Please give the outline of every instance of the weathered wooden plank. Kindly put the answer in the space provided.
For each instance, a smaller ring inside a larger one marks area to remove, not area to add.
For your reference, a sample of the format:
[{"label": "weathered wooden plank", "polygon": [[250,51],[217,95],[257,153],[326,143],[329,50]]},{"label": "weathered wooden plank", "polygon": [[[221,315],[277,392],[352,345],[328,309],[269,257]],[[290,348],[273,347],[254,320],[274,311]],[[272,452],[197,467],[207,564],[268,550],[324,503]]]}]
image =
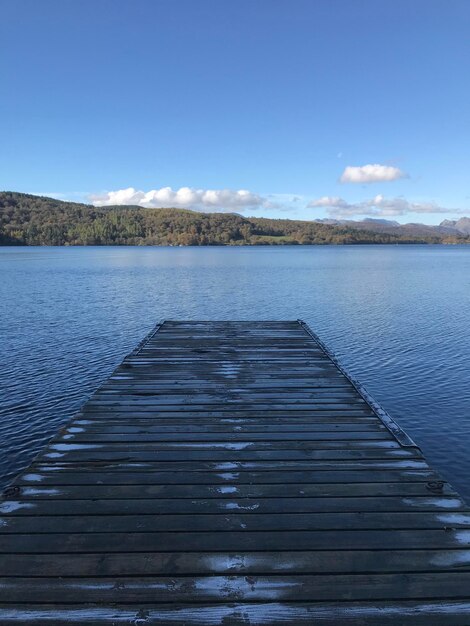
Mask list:
[{"label": "weathered wooden plank", "polygon": [[56,451],[47,452],[39,459],[44,462],[60,462],[64,464],[92,464],[95,470],[98,462],[108,466],[119,464],[124,472],[134,468],[142,468],[142,462],[148,470],[179,471],[185,472],[194,471],[212,471],[217,472],[247,470],[251,471],[264,470],[285,470],[314,469],[325,470],[338,468],[338,461],[342,461],[341,466],[344,470],[355,470],[362,469],[372,471],[379,469],[425,469],[429,466],[424,460],[411,458],[403,458],[407,451],[399,451],[400,455],[395,454],[395,450],[370,450],[338,449],[312,450],[310,454],[302,456],[311,460],[280,461],[275,459],[270,461],[237,461],[233,453],[230,460],[217,462],[201,461],[160,461],[159,451],[137,451],[124,449],[120,451],[110,451],[98,445],[88,444],[88,449],[84,450]]},{"label": "weathered wooden plank", "polygon": [[[202,449],[211,449],[223,448],[235,450],[293,450],[300,449],[305,450],[307,455],[324,450],[352,450],[356,449],[368,450],[372,449],[395,450],[387,456],[423,458],[419,452],[413,449],[405,450],[396,446],[396,442],[388,436],[379,431],[362,431],[358,430],[353,433],[359,435],[367,435],[363,439],[351,437],[351,441],[344,437],[334,436],[328,437],[328,435],[340,435],[336,432],[305,433],[305,439],[299,442],[299,435],[294,438],[292,433],[286,433],[286,437],[282,439],[282,433],[275,433],[279,436],[266,439],[259,437],[251,437],[262,433],[246,433],[244,437],[237,438],[230,433],[213,433],[205,439],[197,432],[192,437],[190,432],[179,438],[177,433],[152,434],[145,440],[145,435],[131,434],[127,435],[128,440],[126,450],[132,450],[139,451],[147,449],[155,450]],[[126,434],[108,434],[90,432],[89,434],[82,436],[77,435],[67,436],[51,445],[52,449],[61,451],[99,449],[115,451],[121,449],[126,442]],[[178,460],[177,454],[174,460]]]},{"label": "weathered wooden plank", "polygon": [[6,515],[0,518],[0,526],[3,533],[76,533],[124,532],[140,533],[170,531],[186,532],[189,528],[193,531],[227,532],[244,530],[248,531],[351,530],[361,530],[452,529],[461,528],[470,529],[470,511],[454,512],[388,512],[297,513],[257,514],[202,514],[114,515],[89,515],[71,516],[50,514],[42,516],[22,516]]},{"label": "weathered wooden plank", "polygon": [[362,454],[354,459],[329,458],[324,460],[268,461],[246,461],[232,460],[237,458],[238,454],[229,461],[218,461],[214,462],[206,461],[188,461],[160,462],[154,457],[146,459],[138,453],[101,453],[92,458],[70,460],[64,459],[63,453],[55,452],[38,457],[38,464],[34,465],[32,469],[42,471],[48,469],[61,472],[68,469],[74,471],[87,469],[93,473],[98,469],[112,469],[119,472],[144,471],[185,472],[200,472],[229,473],[245,471],[267,471],[271,470],[284,472],[304,470],[337,470],[340,459],[342,471],[350,471],[362,470],[370,472],[368,479],[372,481],[373,473],[377,470],[430,469],[428,465],[423,459],[415,458],[406,454],[407,450],[400,451],[400,457],[396,458],[364,458],[363,450],[358,450]]},{"label": "weathered wooden plank", "polygon": [[[95,499],[112,498],[116,499],[141,498],[188,498],[192,499],[203,498],[243,498],[286,497],[286,490],[283,484],[252,484],[246,485],[200,485],[196,484],[180,485],[158,485],[154,486],[138,485],[106,486],[108,485],[72,486],[52,488],[39,485],[29,487],[23,485],[17,495],[23,499]],[[310,483],[290,484],[288,497],[316,497],[401,496],[432,496],[428,483],[417,482],[359,483],[346,482],[346,483]],[[441,495],[457,496],[454,489],[444,482]]]},{"label": "weathered wooden plank", "polygon": [[440,476],[430,469],[418,470],[375,470],[372,474],[367,471],[338,469],[328,470],[274,471],[233,471],[211,472],[176,472],[135,469],[131,471],[121,471],[97,466],[81,468],[73,465],[59,468],[40,465],[36,465],[33,469],[21,475],[16,481],[17,485],[126,485],[141,485],[216,484],[220,485],[233,484],[319,484],[353,484],[371,481],[371,477],[375,482],[392,483],[398,482],[409,483],[424,483],[426,488],[431,492],[435,485],[441,486]]},{"label": "weathered wooden plank", "polygon": [[239,400],[254,402],[261,400],[269,400],[275,403],[292,399],[295,403],[305,400],[315,400],[321,403],[352,403],[356,405],[359,401],[356,395],[350,391],[344,391],[325,389],[307,392],[299,390],[281,392],[277,391],[257,393],[256,392],[246,393],[234,388],[218,393],[205,393],[201,391],[192,393],[166,393],[153,391],[119,390],[101,390],[93,396],[95,402],[111,402],[162,404],[179,404],[183,403],[192,404],[208,404],[224,402],[228,400],[234,401]]},{"label": "weathered wooden plank", "polygon": [[[94,441],[111,444],[125,443],[130,450],[136,444],[147,444],[150,449],[153,442],[161,442],[170,441],[183,442],[187,441],[208,442],[224,440],[225,441],[247,442],[266,441],[298,441],[300,437],[303,442],[310,441],[343,441],[347,442],[354,441],[388,440],[393,441],[391,434],[387,430],[363,431],[357,430],[345,431],[304,431],[300,434],[296,432],[246,432],[242,431],[228,432],[200,432],[189,429],[185,432],[162,432],[154,434],[150,433],[143,436],[125,434],[103,435],[96,434],[88,436]],[[60,439],[61,443],[51,445],[52,449],[66,450],[69,446],[74,449],[78,449],[80,437],[70,434]],[[86,442],[87,437],[81,437]]]},{"label": "weathered wooden plank", "polygon": [[[181,469],[175,462],[202,461],[208,463],[216,461],[227,462],[247,462],[264,461],[279,462],[279,469],[290,470],[291,466],[286,467],[284,462],[288,461],[325,460],[345,459],[345,450],[339,445],[312,449],[311,442],[293,442],[291,446],[288,442],[247,442],[213,441],[211,442],[187,442],[183,443],[173,442],[157,443],[141,446],[130,444],[128,450],[120,446],[119,451],[129,452],[132,447],[132,452],[150,448],[152,452],[151,461],[164,462],[171,462],[165,469],[170,468]],[[421,458],[414,450],[403,450],[394,448],[372,447],[359,446],[353,447],[349,445],[348,450],[356,450],[356,454],[350,454],[348,458],[375,459],[400,459]],[[112,447],[101,444],[95,444],[106,453],[116,451]],[[70,457],[59,457],[64,461],[69,463],[77,460],[71,461]],[[124,460],[122,453],[118,458]],[[93,447],[92,452],[98,448]],[[129,461],[132,457],[126,457]],[[84,461],[81,456],[79,460]]]},{"label": "weathered wooden plank", "polygon": [[[334,550],[349,549],[356,550],[411,549],[435,549],[470,548],[470,530],[463,529],[441,530],[387,530],[367,529],[369,530],[315,531],[266,531],[196,532],[178,532],[120,533],[115,532],[99,533],[76,533],[0,534],[0,553],[26,553],[77,552],[81,553],[122,551],[124,545],[127,551],[145,552],[166,551],[171,545],[171,550],[187,552],[193,550],[212,552],[244,550],[256,551],[324,549],[329,546]],[[227,511],[248,511],[250,505],[226,509]],[[122,514],[129,504],[134,504],[135,500],[130,502],[120,509]],[[59,503],[55,502],[53,507],[62,513]],[[166,511],[172,511],[172,507],[167,507]],[[156,506],[154,512],[158,512]]]},{"label": "weathered wooden plank", "polygon": [[258,418],[260,412],[254,408],[248,410],[230,406],[229,409],[220,410],[194,409],[182,411],[164,411],[160,410],[156,411],[126,410],[115,409],[114,411],[84,410],[76,416],[90,420],[94,419],[118,422],[129,421],[136,423],[140,420],[166,419],[191,421],[197,419],[249,419],[253,418],[263,420],[280,418],[285,419],[301,419],[310,418],[312,423],[316,421],[324,421],[326,417],[330,420],[341,419],[353,419],[363,417],[370,417],[374,414],[367,408],[359,408],[344,410],[322,410],[309,411],[299,408],[295,410],[270,410],[261,412],[262,417]]},{"label": "weathered wooden plank", "polygon": [[313,604],[273,602],[269,603],[202,604],[163,604],[155,606],[147,603],[143,609],[132,605],[105,605],[84,607],[80,605],[21,605],[17,608],[6,607],[0,610],[0,618],[3,624],[30,624],[37,626],[79,625],[86,623],[96,626],[113,626],[117,624],[136,625],[140,623],[147,625],[202,626],[229,624],[240,626],[244,624],[272,624],[278,626],[290,626],[300,624],[331,626],[346,624],[353,626],[388,626],[392,624],[402,626],[464,626],[470,621],[470,602],[459,600],[447,602],[423,600],[422,602],[410,601],[381,602],[377,604],[356,602],[352,603]]},{"label": "weathered wooden plank", "polygon": [[[142,435],[170,433],[186,433],[190,432],[207,433],[252,433],[259,432],[266,433],[266,425],[256,423],[229,423],[221,424],[217,421],[197,423],[161,423],[159,419],[146,426],[134,425],[131,421],[129,425],[123,424],[114,425],[111,421],[98,423],[88,420],[86,424],[86,429],[74,422],[75,426],[68,427],[64,431],[63,440],[81,440],[86,437],[100,435]],[[370,421],[366,421],[333,423],[325,422],[317,424],[303,423],[289,423],[285,422],[270,424],[269,432],[294,433],[301,437],[303,432],[350,432],[354,431],[369,432],[384,431],[385,427],[374,420]]]},{"label": "weathered wooden plank", "polygon": [[190,552],[173,552],[171,548],[166,552],[112,552],[52,554],[6,554],[1,556],[5,571],[12,576],[31,576],[33,572],[36,577],[46,576],[118,576],[161,575],[172,576],[183,572],[189,575],[208,574],[230,574],[257,575],[275,573],[287,574],[366,573],[445,571],[451,572],[470,571],[470,549],[459,549],[379,550],[318,550],[272,551],[258,552],[238,550],[234,552],[206,552],[197,550]]},{"label": "weathered wooden plank", "polygon": [[143,401],[139,402],[120,403],[112,401],[100,401],[98,402],[90,401],[88,405],[81,410],[86,414],[97,410],[103,413],[112,412],[127,412],[129,409],[135,413],[139,412],[146,413],[158,413],[161,411],[183,413],[187,411],[210,411],[212,407],[218,407],[217,410],[226,413],[238,408],[242,410],[265,411],[265,410],[276,411],[284,411],[294,410],[313,411],[317,410],[326,411],[337,411],[366,409],[366,405],[362,402],[346,403],[332,401],[327,403],[302,401],[296,402],[280,402],[267,404],[244,402],[233,403],[228,400],[222,404],[215,404],[195,403],[191,405],[177,404],[154,404]]},{"label": "weathered wooden plank", "polygon": [[[393,496],[379,497],[368,496],[358,497],[324,497],[252,498],[239,498],[235,495],[232,499],[224,498],[194,499],[186,498],[140,498],[91,500],[87,499],[50,500],[38,499],[10,499],[0,504],[0,516],[9,514],[17,516],[49,515],[53,512],[58,515],[87,515],[162,514],[166,513],[181,514],[191,514],[232,513],[237,512],[274,514],[282,512],[299,513],[319,512],[392,511],[464,511],[468,508],[460,498],[453,496],[417,496],[397,497]],[[460,547],[468,543],[463,537]],[[467,538],[470,542],[470,531]],[[338,535],[337,541],[342,541]]]},{"label": "weathered wooden plank", "polygon": [[423,600],[422,602],[410,601],[381,602],[377,604],[360,602],[350,603],[315,604],[274,602],[268,603],[203,604],[163,604],[155,606],[147,603],[143,609],[132,605],[91,606],[84,608],[79,605],[22,605],[17,608],[6,607],[0,611],[0,618],[3,624],[32,624],[39,626],[78,625],[90,622],[94,626],[113,626],[117,624],[136,625],[140,623],[147,625],[206,626],[226,624],[241,625],[272,624],[278,626],[289,626],[301,624],[331,626],[346,624],[353,626],[388,626],[392,624],[402,626],[464,626],[470,621],[470,602],[459,600],[447,602]]},{"label": "weathered wooden plank", "polygon": [[298,389],[304,392],[328,393],[328,391],[337,392],[350,391],[352,387],[349,383],[343,382],[339,379],[332,380],[326,379],[296,378],[294,381],[284,378],[277,381],[272,379],[256,382],[245,381],[242,388],[234,382],[231,386],[230,381],[223,387],[219,381],[209,382],[202,379],[196,382],[192,378],[185,380],[156,377],[152,378],[148,376],[144,378],[117,375],[110,378],[100,387],[100,391],[129,390],[141,391],[154,390],[158,392],[180,394],[184,393],[215,392],[222,392],[227,389],[231,390],[235,389],[242,393],[248,393],[252,391],[259,393],[276,391],[277,393],[292,392]]},{"label": "weathered wooden plank", "polygon": [[75,602],[78,595],[87,603],[105,602],[126,603],[146,603],[151,596],[153,603],[222,602],[238,602],[243,601],[260,602],[273,600],[273,596],[279,601],[309,602],[314,596],[317,601],[395,600],[398,593],[403,600],[413,600],[422,598],[453,599],[465,597],[470,585],[470,572],[447,572],[443,573],[324,575],[243,576],[177,577],[127,578],[123,576],[110,578],[94,577],[84,580],[80,578],[0,578],[0,603],[22,603],[26,597],[32,603],[60,603]]},{"label": "weathered wooden plank", "polygon": [[[282,388],[288,383],[292,383],[295,379],[301,387],[314,389],[331,388],[335,390],[339,388],[348,389],[345,382],[338,373],[331,369],[315,371],[296,368],[288,370],[279,371],[275,374],[272,368],[263,369],[259,366],[249,370],[217,370],[210,368],[193,370],[187,366],[175,369],[165,364],[164,372],[160,366],[153,370],[149,367],[141,368],[135,368],[130,365],[123,369],[115,371],[109,379],[109,384],[141,384],[145,386],[152,384],[157,380],[161,385],[177,385],[177,380],[181,381],[181,389],[201,384],[206,384],[209,378],[215,386],[226,385],[228,389],[240,388],[247,384],[257,384],[261,386],[253,389],[273,389]],[[284,387],[291,390],[292,385]]]}]

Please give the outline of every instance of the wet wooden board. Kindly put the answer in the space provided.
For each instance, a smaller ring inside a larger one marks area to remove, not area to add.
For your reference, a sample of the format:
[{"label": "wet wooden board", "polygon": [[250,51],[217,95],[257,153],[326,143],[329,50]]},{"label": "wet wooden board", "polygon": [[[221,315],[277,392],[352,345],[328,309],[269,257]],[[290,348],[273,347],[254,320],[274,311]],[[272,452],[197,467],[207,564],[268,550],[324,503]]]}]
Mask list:
[{"label": "wet wooden board", "polygon": [[470,509],[447,483],[428,465],[419,449],[380,407],[353,381],[303,322],[186,322],[168,321],[160,325],[130,354],[64,429],[6,491],[0,505],[0,624],[241,625],[323,624],[461,626],[470,625]]}]

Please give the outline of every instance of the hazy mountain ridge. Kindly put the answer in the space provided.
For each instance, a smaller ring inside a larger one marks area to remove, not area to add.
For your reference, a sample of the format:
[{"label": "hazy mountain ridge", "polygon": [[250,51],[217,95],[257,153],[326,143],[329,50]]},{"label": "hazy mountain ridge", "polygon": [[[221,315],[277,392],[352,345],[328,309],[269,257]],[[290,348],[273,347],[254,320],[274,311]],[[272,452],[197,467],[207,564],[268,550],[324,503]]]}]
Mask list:
[{"label": "hazy mountain ridge", "polygon": [[400,225],[386,220],[367,219],[361,222],[326,220],[303,221],[299,220],[246,217],[233,213],[209,213],[173,208],[150,209],[137,206],[112,206],[100,207],[15,192],[0,192],[0,245],[219,245],[352,244],[405,243],[470,243],[470,235],[459,230],[461,224],[470,226],[470,219],[463,218],[450,225],[432,226],[417,224]]},{"label": "hazy mountain ridge", "polygon": [[461,233],[466,235],[470,235],[470,217],[463,217],[457,220],[444,220],[439,226],[444,227],[450,230],[455,230]]},{"label": "hazy mountain ridge", "polygon": [[462,235],[470,235],[470,218],[463,217],[458,220],[444,220],[438,225],[427,225],[419,223],[414,223],[400,224],[399,222],[392,220],[369,218],[362,220],[340,220],[331,218],[317,219],[316,222],[331,225],[340,225],[362,230],[369,230],[374,232],[381,233],[416,235],[453,235],[457,234]]}]

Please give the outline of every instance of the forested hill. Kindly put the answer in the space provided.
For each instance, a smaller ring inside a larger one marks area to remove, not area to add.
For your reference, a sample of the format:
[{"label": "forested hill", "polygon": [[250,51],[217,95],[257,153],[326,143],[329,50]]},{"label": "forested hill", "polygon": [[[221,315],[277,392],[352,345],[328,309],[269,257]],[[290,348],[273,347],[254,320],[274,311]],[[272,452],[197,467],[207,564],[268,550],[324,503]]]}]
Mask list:
[{"label": "forested hill", "polygon": [[246,218],[236,214],[224,213],[204,213],[173,208],[151,209],[132,206],[98,207],[14,192],[0,192],[0,245],[260,245],[283,244],[348,244],[371,243],[470,243],[470,236],[442,234],[419,235],[373,232],[343,225],[332,225],[309,221],[281,220],[261,218]]}]

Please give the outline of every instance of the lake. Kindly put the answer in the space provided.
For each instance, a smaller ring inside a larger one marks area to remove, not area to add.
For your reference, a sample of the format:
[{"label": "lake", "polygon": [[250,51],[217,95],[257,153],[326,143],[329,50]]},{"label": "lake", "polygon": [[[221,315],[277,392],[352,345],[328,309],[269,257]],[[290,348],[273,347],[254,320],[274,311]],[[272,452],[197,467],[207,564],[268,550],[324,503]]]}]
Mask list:
[{"label": "lake", "polygon": [[159,319],[304,319],[335,353],[341,361],[420,446],[431,463],[470,501],[470,246],[409,246],[329,246],[157,248],[144,247],[0,248],[0,362],[2,393],[0,404],[0,482],[3,486],[29,462]]}]

